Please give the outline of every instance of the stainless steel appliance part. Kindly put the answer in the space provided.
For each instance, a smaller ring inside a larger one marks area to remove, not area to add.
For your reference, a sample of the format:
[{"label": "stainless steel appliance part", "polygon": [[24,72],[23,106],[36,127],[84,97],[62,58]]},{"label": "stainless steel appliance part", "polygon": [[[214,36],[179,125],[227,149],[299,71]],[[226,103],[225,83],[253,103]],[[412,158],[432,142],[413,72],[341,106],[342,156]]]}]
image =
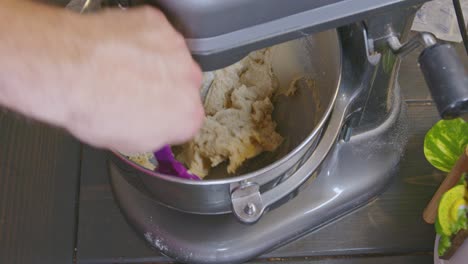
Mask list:
[{"label": "stainless steel appliance part", "polygon": [[[136,172],[145,184],[145,189],[158,201],[172,208],[187,212],[202,214],[220,214],[229,213],[234,209],[235,215],[245,222],[250,223],[257,221],[267,207],[296,189],[301,182],[307,179],[302,171],[298,177],[296,172],[310,155],[314,155],[317,167],[335,141],[336,135],[340,132],[342,119],[331,125],[326,123],[334,105],[340,84],[341,72],[341,51],[338,36],[334,29],[272,47],[273,61],[273,70],[281,86],[286,86],[297,76],[312,78],[316,86],[311,89],[303,89],[288,102],[288,98],[282,103],[277,103],[274,117],[278,124],[278,131],[285,139],[285,143],[274,153],[264,153],[250,161],[242,169],[245,173],[236,177],[218,180],[190,181],[162,175],[142,168],[130,163],[120,154],[116,154],[121,161],[133,167]],[[323,134],[328,139],[319,150],[313,152]],[[221,168],[213,174],[226,174],[225,168]],[[322,133],[326,126],[328,133]]]},{"label": "stainless steel appliance part", "polygon": [[[409,27],[416,10],[425,0],[296,0],[292,1],[270,0],[250,1],[246,0],[226,1],[191,0],[185,1],[154,0],[150,1],[129,1],[124,5],[131,6],[146,2],[159,6],[170,18],[172,22],[185,36],[194,57],[206,71],[226,66],[238,60],[253,50],[294,39],[303,38],[282,45],[294,45],[293,54],[286,61],[302,58],[304,62],[292,64],[328,84],[317,85],[319,94],[325,93],[322,89],[331,89],[327,95],[317,97],[328,99],[319,119],[306,138],[287,155],[270,165],[232,179],[207,181],[197,183],[176,179],[144,170],[116,153],[111,153],[109,165],[114,193],[126,218],[150,244],[178,261],[196,263],[239,263],[296,238],[344,215],[364,204],[384,190],[396,171],[406,142],[406,121],[396,80],[399,60],[407,51],[422,43],[425,48],[418,60],[442,118],[453,118],[468,113],[468,77],[450,46],[438,44],[427,33],[406,43]],[[307,116],[306,110],[298,116]],[[304,126],[312,123],[302,122]]]},{"label": "stainless steel appliance part", "polygon": [[[346,140],[351,136],[347,127],[343,127],[346,115],[351,115],[346,110],[352,101],[342,87],[351,84],[352,80],[342,79],[343,67],[341,59],[342,48],[351,49],[349,45],[340,43],[333,29],[282,44],[276,53],[281,63],[274,65],[275,71],[283,84],[291,79],[294,74],[284,77],[285,69],[296,69],[300,74],[309,75],[317,80],[318,97],[308,101],[289,117],[278,121],[279,127],[286,131],[285,136],[294,138],[296,144],[282,152],[289,153],[277,161],[272,158],[253,163],[256,170],[247,170],[245,174],[226,180],[212,180],[200,182],[192,182],[176,179],[142,169],[115,152],[120,161],[131,167],[144,183],[141,191],[146,191],[157,201],[171,208],[196,214],[224,214],[232,211],[237,218],[245,223],[255,223],[268,208],[299,187],[318,167],[332,147],[343,128],[346,132]],[[422,57],[437,58],[431,63],[427,63],[430,59],[420,60],[423,71],[443,117],[453,118],[467,111],[468,92],[465,88],[468,80],[465,70],[450,71],[450,75],[440,73],[435,65],[439,63],[450,69],[456,69],[461,64],[449,50],[437,47],[426,34],[421,39],[426,41],[427,46]],[[388,16],[378,16],[370,17],[362,23],[363,46],[368,63],[375,66],[380,64],[387,71],[391,71],[396,59],[394,55],[418,42],[413,41],[406,45],[398,44],[409,23],[407,21],[415,12],[417,8],[409,7],[398,12],[388,13]],[[306,108],[319,102],[327,105],[315,127],[308,129],[308,125],[314,124],[311,112],[320,112],[320,108]],[[332,2],[328,1],[319,7],[312,7],[315,11],[338,4],[350,4],[351,0]],[[369,98],[359,103],[377,108],[382,107],[380,96],[373,102]],[[248,52],[252,47],[231,39],[231,44]],[[327,120],[333,107],[343,118]],[[345,105],[335,104],[336,95],[349,98]],[[239,33],[240,29],[234,30],[225,24],[223,35],[230,33]],[[366,77],[366,82],[391,82],[391,79],[375,80],[374,77]],[[305,160],[311,156],[315,164],[310,167],[305,166]],[[302,124],[299,130],[291,130],[293,122]],[[220,8],[229,8],[234,11],[236,7],[214,4]],[[316,19],[310,18],[305,25],[310,27]],[[355,76],[367,76],[364,72],[354,71]],[[290,110],[289,106],[277,113],[285,114]],[[216,38],[210,37],[209,44],[217,43]],[[383,1],[388,5],[395,5],[395,1]],[[160,6],[164,9],[170,8],[161,1]],[[259,41],[255,47],[262,47],[264,42]],[[215,53],[219,55],[224,52],[219,48]],[[346,12],[342,11],[342,18],[346,17]],[[296,32],[305,33],[296,27]],[[353,63],[351,67],[357,67],[358,63]],[[253,39],[250,34],[244,36]],[[263,36],[258,31],[256,36]],[[357,110],[353,115],[360,115]],[[401,1],[407,4],[412,1]],[[195,14],[189,12],[188,17]],[[195,36],[187,33],[187,37]],[[211,7],[211,3],[204,3]],[[288,35],[286,30],[283,35]],[[217,60],[222,60],[218,55]],[[335,91],[327,93],[323,91]]]},{"label": "stainless steel appliance part", "polygon": [[[141,191],[145,184],[132,168],[111,155],[110,171],[113,189],[123,213],[141,236],[152,246],[180,262],[189,263],[241,263],[317,229],[364,205],[386,188],[398,169],[398,164],[406,142],[406,126],[405,109],[402,105],[399,87],[395,81],[398,68],[395,62],[388,68],[382,66],[383,59],[376,64],[370,63],[366,56],[365,35],[360,24],[338,29],[342,44],[342,80],[338,97],[322,139],[314,152],[304,163],[301,169],[304,177],[312,176],[290,195],[275,204],[259,221],[252,225],[244,225],[230,214],[214,215],[204,215],[185,213],[177,210],[173,210],[154,201],[150,193]],[[335,125],[343,122],[343,128],[328,154],[315,171],[310,171],[321,161],[317,153],[328,146],[326,142],[335,138]]]},{"label": "stainless steel appliance part", "polygon": [[247,0],[225,1],[195,0],[178,1],[166,0],[71,0],[82,5],[81,12],[95,11],[97,6],[106,5],[125,7],[143,4],[152,4],[162,9],[169,17],[174,26],[178,28],[184,35],[193,55],[205,71],[209,71],[225,67],[239,60],[251,51],[302,37],[313,33],[335,28],[366,19],[371,16],[387,15],[389,10],[402,10],[409,6],[415,6],[429,0],[296,0],[292,1],[274,0],[259,0],[253,1]]},{"label": "stainless steel appliance part", "polygon": [[298,38],[317,32],[335,28],[365,19],[372,15],[383,15],[385,11],[400,9],[425,2],[425,0],[298,0],[291,1],[275,0],[259,0],[253,1],[247,0],[225,1],[192,0],[182,1],[160,0],[151,0],[147,1],[139,1],[153,4],[163,9],[177,28],[185,35],[193,55],[206,71],[224,67],[237,61],[251,51]]}]

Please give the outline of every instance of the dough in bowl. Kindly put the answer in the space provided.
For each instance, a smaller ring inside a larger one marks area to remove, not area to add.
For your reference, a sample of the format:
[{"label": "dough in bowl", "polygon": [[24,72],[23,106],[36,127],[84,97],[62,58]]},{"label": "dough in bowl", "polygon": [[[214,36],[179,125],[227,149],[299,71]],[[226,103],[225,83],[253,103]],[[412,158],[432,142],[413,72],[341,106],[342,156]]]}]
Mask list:
[{"label": "dough in bowl", "polygon": [[276,132],[276,124],[272,118],[273,106],[272,99],[278,86],[278,82],[273,74],[271,62],[271,49],[264,49],[252,53],[238,63],[214,72],[214,79],[206,96],[204,105],[206,116],[204,123],[200,131],[193,140],[182,146],[177,158],[187,166],[190,172],[202,178],[209,174],[210,169],[228,160],[227,172],[233,175],[246,159],[252,158],[264,151],[273,151],[283,142],[283,137]]}]

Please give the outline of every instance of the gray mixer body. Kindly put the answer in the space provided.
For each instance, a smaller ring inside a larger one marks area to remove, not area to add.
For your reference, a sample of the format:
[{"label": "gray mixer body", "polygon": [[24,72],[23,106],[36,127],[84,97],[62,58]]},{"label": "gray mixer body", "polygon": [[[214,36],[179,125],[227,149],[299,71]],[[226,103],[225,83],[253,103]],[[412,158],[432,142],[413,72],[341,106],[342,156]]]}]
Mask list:
[{"label": "gray mixer body", "polygon": [[[376,20],[381,27],[389,22],[379,19],[380,16],[390,16],[394,12],[398,13],[406,7],[410,6],[414,7],[428,0],[294,0],[290,1],[276,0],[247,0],[225,1],[195,0],[179,1],[161,0],[144,1],[149,2],[161,8],[168,15],[172,22],[185,36],[192,53],[203,69],[209,71],[227,66],[239,60],[251,51],[308,35],[313,33],[346,25],[359,21],[367,20],[371,21]],[[375,28],[374,30],[380,34],[386,32],[381,28]]]},{"label": "gray mixer body", "polygon": [[[315,161],[311,159],[304,162],[302,171],[308,180],[288,196],[269,208],[259,221],[249,226],[240,222],[231,214],[215,215],[200,215],[186,213],[171,209],[156,202],[135,187],[144,185],[139,178],[126,173],[128,167],[111,157],[110,168],[113,189],[122,211],[130,223],[152,246],[178,261],[192,263],[241,263],[311,232],[361,207],[385,190],[397,171],[399,162],[406,143],[406,119],[397,78],[399,60],[389,48],[379,47],[379,40],[390,33],[405,40],[413,16],[420,1],[343,0],[339,1],[267,1],[255,1],[255,5],[263,5],[276,10],[254,11],[261,14],[241,22],[240,12],[254,12],[245,6],[250,1],[157,1],[168,13],[178,17],[185,17],[177,13],[218,12],[219,27],[205,21],[201,15],[174,22],[184,29],[194,55],[205,69],[213,69],[231,64],[250,51],[314,32],[336,27],[341,44],[342,56],[341,80],[338,97],[321,140],[318,144],[332,144],[332,149],[323,158],[317,170],[307,170]],[[326,131],[338,128],[340,132],[336,138]],[[291,13],[287,16],[278,13],[281,8]],[[379,13],[390,7],[398,7],[391,12]],[[206,26],[207,30],[202,32],[197,31],[199,26]],[[223,12],[223,8],[231,8],[233,13]],[[188,2],[192,4],[193,10],[189,8]],[[223,18],[222,14],[230,14]]]}]

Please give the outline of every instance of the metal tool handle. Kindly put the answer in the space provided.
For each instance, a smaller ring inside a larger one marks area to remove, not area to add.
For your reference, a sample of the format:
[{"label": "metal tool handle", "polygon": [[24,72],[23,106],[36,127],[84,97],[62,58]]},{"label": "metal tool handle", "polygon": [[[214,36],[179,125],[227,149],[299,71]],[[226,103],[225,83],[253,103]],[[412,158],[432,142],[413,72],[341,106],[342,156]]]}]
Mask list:
[{"label": "metal tool handle", "polygon": [[468,74],[459,56],[451,45],[445,44],[437,44],[424,49],[419,58],[420,67],[435,103],[442,118],[446,119],[450,119],[462,116],[468,113]]},{"label": "metal tool handle", "polygon": [[84,13],[93,12],[99,10],[101,7],[103,0],[72,0],[66,5],[66,9],[80,13]]}]

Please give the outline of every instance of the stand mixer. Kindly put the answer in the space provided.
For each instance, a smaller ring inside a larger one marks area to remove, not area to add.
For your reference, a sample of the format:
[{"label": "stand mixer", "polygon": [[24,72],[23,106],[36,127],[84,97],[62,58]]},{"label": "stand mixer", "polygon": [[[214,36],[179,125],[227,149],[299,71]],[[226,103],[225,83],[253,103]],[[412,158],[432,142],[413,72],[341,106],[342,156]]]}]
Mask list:
[{"label": "stand mixer", "polygon": [[[422,33],[406,42],[411,21],[422,0],[355,0],[283,1],[279,0],[249,1],[172,1],[149,1],[163,10],[178,29],[184,34],[194,57],[206,71],[222,68],[239,60],[254,50],[274,45],[295,45],[298,38],[306,39],[303,60],[309,60],[314,77],[324,81],[324,87],[331,90],[328,105],[310,136],[281,161],[254,172],[224,180],[210,180],[197,182],[175,179],[146,170],[134,164],[118,153],[110,153],[109,166],[113,191],[122,211],[131,226],[156,249],[180,262],[199,263],[241,263],[287,243],[319,228],[365,205],[384,190],[395,174],[406,143],[406,117],[397,80],[399,58],[417,47],[425,48],[419,59],[420,65],[442,118],[465,116],[468,111],[468,76],[452,47],[438,44],[430,33]],[[120,1],[119,6],[130,7],[141,3]]]}]

